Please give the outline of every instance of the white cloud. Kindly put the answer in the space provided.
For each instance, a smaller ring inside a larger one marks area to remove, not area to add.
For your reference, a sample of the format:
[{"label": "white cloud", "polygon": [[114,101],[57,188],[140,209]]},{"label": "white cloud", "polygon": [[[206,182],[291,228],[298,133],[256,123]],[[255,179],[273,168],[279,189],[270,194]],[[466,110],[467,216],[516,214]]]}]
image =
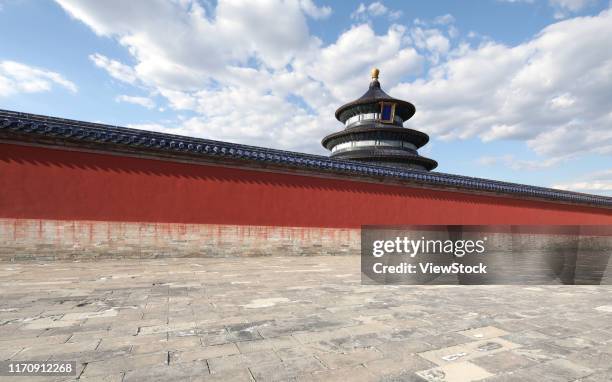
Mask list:
[{"label": "white cloud", "polygon": [[[549,166],[589,150],[608,156],[612,150],[612,41],[606,37],[612,34],[612,17],[609,10],[595,16],[570,19],[549,26],[529,40],[513,47],[488,40],[474,46],[453,39],[453,17],[447,14],[411,27],[395,24],[379,35],[367,22],[354,25],[342,32],[334,42],[326,45],[308,31],[307,17],[323,17],[329,12],[311,2],[297,0],[278,3],[273,1],[244,3],[239,0],[222,0],[209,12],[192,0],[173,2],[151,0],[145,3],[117,1],[115,5],[93,1],[56,0],[74,17],[87,24],[98,34],[115,39],[128,50],[135,65],[130,66],[97,53],[90,56],[93,62],[121,81],[137,85],[167,100],[170,107],[195,113],[170,131],[197,136],[314,152],[323,152],[318,143],[323,135],[342,128],[333,118],[333,112],[340,105],[358,97],[366,90],[369,70],[374,66],[380,67],[383,86],[389,94],[412,101],[418,109],[414,119],[406,124],[443,139],[478,137],[487,142],[503,139],[524,141]],[[391,11],[380,2],[360,5],[356,12],[369,15],[390,15]],[[513,160],[517,168],[533,168],[535,164]],[[401,80],[415,76],[423,77],[409,82]]]},{"label": "white cloud", "polygon": [[72,82],[65,78],[59,73],[40,68],[30,66],[20,63],[12,61],[0,61],[0,96],[6,96],[18,93],[36,93],[50,91],[56,84],[74,93],[77,92],[77,86]]},{"label": "white cloud", "polygon": [[585,191],[612,191],[612,180],[607,181],[603,181],[581,182],[577,182],[565,184],[561,184],[553,185],[552,188],[560,189],[564,190]]},{"label": "white cloud", "polygon": [[431,20],[418,18],[413,21],[414,27],[410,29],[410,34],[413,45],[423,53],[433,64],[437,64],[450,50],[452,46],[452,40],[456,39],[459,35],[459,30],[454,26],[455,18],[450,14],[446,14],[435,17]]},{"label": "white cloud", "polygon": [[259,61],[269,68],[283,68],[298,54],[319,43],[318,39],[310,36],[303,9],[308,8],[310,13],[326,13],[320,9],[316,11],[305,1],[261,1],[225,0],[218,3],[213,17],[206,14],[206,10],[195,0],[173,1],[152,0],[145,2],[116,0],[103,3],[95,0],[57,0],[60,5],[74,17],[88,25],[99,35],[115,38],[126,47],[138,63],[133,69],[144,82],[172,89],[191,87],[195,90],[208,83],[210,79],[223,73],[228,63],[243,66],[252,60]]},{"label": "white cloud", "polygon": [[151,109],[155,108],[155,102],[151,99],[147,97],[133,96],[123,95],[119,95],[114,99],[118,102],[124,102],[139,105],[149,109]]},{"label": "white cloud", "polygon": [[356,10],[350,14],[351,19],[362,21],[366,21],[374,17],[380,17],[385,16],[389,18],[389,20],[396,20],[400,18],[403,12],[395,10],[392,10],[385,6],[382,2],[377,1],[367,5],[363,3],[360,3]]},{"label": "white cloud", "polygon": [[550,107],[551,109],[555,110],[559,110],[569,108],[576,103],[576,98],[572,96],[572,95],[568,93],[565,93],[560,95],[556,96],[549,101]]},{"label": "white cloud", "polygon": [[553,188],[583,192],[591,192],[607,194],[612,194],[612,170],[609,170],[588,174],[581,179],[566,183],[552,185]]},{"label": "white cloud", "polygon": [[388,12],[388,8],[385,6],[380,2],[374,2],[369,5],[368,8],[369,13],[374,16],[380,16],[385,14]]},{"label": "white cloud", "polygon": [[133,84],[137,82],[137,77],[135,72],[133,68],[127,65],[123,64],[116,60],[108,59],[110,58],[98,53],[96,53],[89,56],[90,60],[98,67],[104,69],[110,75],[114,78],[126,83]]},{"label": "white cloud", "polygon": [[430,69],[427,78],[400,84],[391,90],[391,94],[409,99],[417,105],[417,114],[406,126],[424,129],[434,136],[446,139],[468,138],[476,136],[487,142],[502,139],[521,140],[543,158],[562,157],[588,152],[607,154],[612,152],[612,49],[612,12],[607,10],[595,16],[570,19],[548,26],[532,39],[516,46],[509,46],[489,41],[477,46],[461,45],[448,53],[448,60]]},{"label": "white cloud", "polygon": [[305,14],[306,14],[314,19],[324,19],[330,16],[332,12],[332,10],[329,6],[325,6],[319,7],[314,4],[312,0],[300,0],[300,5]]},{"label": "white cloud", "polygon": [[481,157],[478,161],[478,163],[485,166],[502,165],[516,171],[528,171],[539,170],[549,168],[557,165],[562,160],[559,158],[553,158],[537,160],[530,160],[518,159],[513,155],[503,155],[501,156],[489,156]]},{"label": "white cloud", "polygon": [[[185,120],[171,132],[314,152],[324,152],[319,143],[324,135],[342,127],[333,117],[334,109],[366,91],[371,67],[380,66],[387,84],[399,81],[405,75],[416,74],[421,70],[423,58],[410,45],[406,27],[392,25],[385,34],[377,35],[369,24],[355,25],[340,35],[335,43],[325,46],[308,31],[306,17],[322,17],[332,11],[308,1],[285,1],[247,2],[236,0],[221,0],[210,16],[196,1],[169,2],[152,0],[146,3],[119,2],[114,6],[94,1],[57,0],[71,15],[90,26],[97,33],[114,39],[127,48],[135,62],[132,67],[99,54],[90,56],[93,62],[121,81],[137,85],[165,98],[173,109],[195,112],[196,116]],[[371,53],[354,57],[355,47]]]},{"label": "white cloud", "polygon": [[561,12],[577,12],[592,4],[593,4],[593,0],[548,0],[550,5]]},{"label": "white cloud", "polygon": [[[548,4],[553,8],[554,12],[553,16],[557,19],[561,19],[566,17],[572,13],[576,13],[582,10],[588,6],[594,4],[596,0],[548,0]],[[516,3],[527,3],[531,4],[534,3],[534,0],[498,0],[499,2]]]},{"label": "white cloud", "polygon": [[441,56],[443,56],[449,51],[451,44],[449,39],[438,29],[423,29],[420,27],[416,27],[411,30],[411,35],[413,43],[417,48],[429,52],[429,58],[434,63],[438,63]]},{"label": "white cloud", "polygon": [[455,22],[455,18],[450,14],[446,14],[444,15],[438,16],[434,18],[433,23],[437,25],[449,25],[454,23]]},{"label": "white cloud", "polygon": [[[406,44],[407,31],[405,27],[394,25],[389,28],[386,35],[376,35],[372,27],[367,24],[362,24],[353,27],[339,36],[336,42],[316,51],[303,65],[301,60],[296,62],[297,68],[303,70],[308,76],[320,80],[339,103],[348,102],[367,90],[368,73],[373,66],[378,66],[381,70],[385,84],[391,84],[398,81],[403,75],[419,73],[422,63],[422,58],[415,49]],[[368,52],[368,54],[354,54],[355,51]]]}]

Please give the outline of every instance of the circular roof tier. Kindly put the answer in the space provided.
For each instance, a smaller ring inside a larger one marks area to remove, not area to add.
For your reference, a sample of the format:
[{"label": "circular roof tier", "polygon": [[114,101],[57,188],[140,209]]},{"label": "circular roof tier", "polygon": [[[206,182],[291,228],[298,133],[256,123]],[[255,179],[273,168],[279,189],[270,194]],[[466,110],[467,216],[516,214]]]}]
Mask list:
[{"label": "circular roof tier", "polygon": [[349,129],[345,129],[328,135],[321,142],[324,147],[330,150],[336,144],[346,141],[366,139],[394,139],[413,143],[418,148],[424,146],[429,140],[429,136],[425,133],[408,128],[383,126],[381,127],[358,127]]},{"label": "circular roof tier", "polygon": [[368,149],[367,148],[360,150],[356,150],[334,154],[331,156],[338,159],[343,159],[361,161],[372,163],[394,163],[399,164],[403,163],[408,164],[415,164],[421,166],[428,171],[435,169],[438,165],[437,161],[417,154],[412,154],[404,152],[386,150]]},{"label": "circular roof tier", "polygon": [[335,116],[340,122],[345,123],[348,118],[361,113],[358,106],[369,105],[375,105],[381,102],[395,103],[396,113],[403,121],[410,119],[416,112],[415,106],[411,103],[406,101],[394,98],[390,96],[382,90],[378,78],[379,70],[375,68],[372,72],[372,81],[370,82],[369,89],[359,98],[342,106],[335,111]]}]

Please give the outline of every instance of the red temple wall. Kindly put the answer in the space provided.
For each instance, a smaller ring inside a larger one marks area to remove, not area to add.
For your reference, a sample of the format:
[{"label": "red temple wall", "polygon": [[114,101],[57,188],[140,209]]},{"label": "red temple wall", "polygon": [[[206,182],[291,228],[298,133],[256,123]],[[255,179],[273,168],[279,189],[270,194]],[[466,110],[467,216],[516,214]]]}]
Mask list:
[{"label": "red temple wall", "polygon": [[355,181],[194,164],[6,144],[0,144],[0,218],[105,221],[299,227],[353,228],[370,224],[612,224],[612,210],[579,206],[438,190],[433,190]]},{"label": "red temple wall", "polygon": [[358,254],[360,249],[360,226],[368,224],[530,224],[612,224],[612,210],[446,191],[441,191],[330,178],[232,168],[6,144],[0,144],[0,260],[26,260],[169,257],[220,256]]}]

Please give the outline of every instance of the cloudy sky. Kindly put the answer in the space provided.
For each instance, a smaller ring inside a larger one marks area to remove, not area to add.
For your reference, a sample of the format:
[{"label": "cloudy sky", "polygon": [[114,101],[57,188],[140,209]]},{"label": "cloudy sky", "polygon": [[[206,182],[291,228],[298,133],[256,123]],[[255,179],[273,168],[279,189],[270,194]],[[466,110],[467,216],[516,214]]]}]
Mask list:
[{"label": "cloudy sky", "polygon": [[320,154],[327,154],[319,144],[322,137],[343,127],[332,117],[337,107],[360,96],[367,89],[371,67],[380,67],[382,87],[391,95],[414,102],[418,113],[405,126],[425,131],[433,138],[421,152],[439,161],[438,171],[612,195],[612,12],[609,0],[519,0],[334,2],[330,0],[221,0],[217,2],[202,0],[55,0],[0,0],[0,108]]}]

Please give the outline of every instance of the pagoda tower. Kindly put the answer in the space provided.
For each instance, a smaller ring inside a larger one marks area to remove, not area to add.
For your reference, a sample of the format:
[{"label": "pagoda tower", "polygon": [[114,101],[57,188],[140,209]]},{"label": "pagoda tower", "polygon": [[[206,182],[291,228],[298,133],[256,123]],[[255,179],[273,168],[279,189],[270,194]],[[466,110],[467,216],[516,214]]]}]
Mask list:
[{"label": "pagoda tower", "polygon": [[429,141],[429,136],[423,132],[403,127],[403,122],[411,118],[416,111],[414,105],[409,102],[391,97],[382,90],[378,80],[379,70],[375,68],[372,72],[372,79],[367,92],[358,99],[342,106],[335,111],[335,117],[346,126],[343,130],[326,136],[322,141],[322,145],[331,152],[331,158],[352,160],[390,166],[430,171],[438,166],[436,161],[419,155],[417,150]]}]

